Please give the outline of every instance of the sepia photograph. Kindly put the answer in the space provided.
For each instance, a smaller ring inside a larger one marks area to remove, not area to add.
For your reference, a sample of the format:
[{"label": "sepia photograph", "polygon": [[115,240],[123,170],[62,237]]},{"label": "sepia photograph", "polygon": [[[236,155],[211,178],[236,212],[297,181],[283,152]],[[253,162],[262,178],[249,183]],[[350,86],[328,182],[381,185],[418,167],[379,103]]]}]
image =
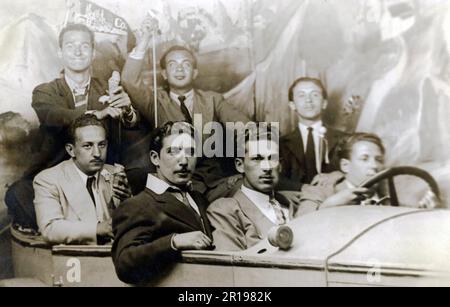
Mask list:
[{"label": "sepia photograph", "polygon": [[[275,296],[268,289],[286,287],[449,287],[450,279],[450,0],[1,0],[0,5],[0,163],[0,287],[179,287],[173,299],[181,303],[272,302]],[[213,292],[215,288],[244,287],[248,290]]]}]

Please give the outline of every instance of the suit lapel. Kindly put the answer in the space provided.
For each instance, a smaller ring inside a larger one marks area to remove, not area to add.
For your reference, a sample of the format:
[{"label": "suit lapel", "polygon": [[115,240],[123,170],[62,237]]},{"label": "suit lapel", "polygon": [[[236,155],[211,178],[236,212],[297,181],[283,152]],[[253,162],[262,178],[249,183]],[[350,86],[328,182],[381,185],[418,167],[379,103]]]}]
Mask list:
[{"label": "suit lapel", "polygon": [[[158,113],[158,120],[160,124],[162,124],[167,121],[171,120],[172,121],[184,121],[185,119],[183,114],[181,111],[180,107],[176,102],[171,99],[169,92],[168,92],[163,89],[158,90],[158,106],[164,111]],[[153,100],[151,103],[153,104]],[[160,101],[163,103],[159,103]]]},{"label": "suit lapel", "polygon": [[96,79],[92,78],[91,79],[88,98],[88,104],[87,108],[90,110],[99,110],[103,108],[103,106],[99,100],[102,94],[106,94],[106,92],[103,93],[104,90],[101,85]]},{"label": "suit lapel", "polygon": [[191,194],[190,192],[191,197],[193,198],[199,209],[201,216],[203,220],[203,224],[205,228],[206,233],[211,239],[212,237],[212,233],[210,225],[207,216],[206,212],[207,204],[201,194],[200,194],[196,192],[192,192]]},{"label": "suit lapel", "polygon": [[71,92],[70,88],[66,82],[64,78],[57,79],[57,84],[59,91],[64,98],[67,103],[68,101],[68,105],[70,109],[75,109],[75,105],[72,92]]},{"label": "suit lapel", "polygon": [[[203,124],[210,122],[214,120],[214,103],[209,101],[209,96],[207,96],[197,90],[194,89],[193,102],[193,115],[196,114],[201,114],[202,116]],[[192,116],[192,119],[194,119],[194,116]]]},{"label": "suit lapel", "polygon": [[287,146],[291,152],[292,155],[297,159],[300,164],[300,165],[304,165],[305,155],[303,142],[301,134],[298,128],[296,128],[293,132],[286,137],[286,142]]},{"label": "suit lapel", "polygon": [[164,212],[168,215],[177,220],[189,226],[194,230],[201,230],[202,227],[198,220],[195,216],[193,211],[187,207],[184,203],[180,202],[176,197],[167,192],[160,195],[146,189],[146,191],[151,193],[157,202],[158,207]]},{"label": "suit lapel", "polygon": [[254,224],[260,238],[264,238],[263,234],[265,234],[269,231],[271,227],[275,226],[256,206],[249,198],[244,195],[239,189],[233,197],[239,204],[243,212]]},{"label": "suit lapel", "polygon": [[339,140],[339,132],[334,129],[327,127],[326,126],[327,131],[325,135],[325,137],[328,143],[329,150],[331,150],[335,147]]},{"label": "suit lapel", "polygon": [[64,172],[66,180],[60,183],[63,190],[67,198],[68,204],[78,216],[82,220],[88,221],[97,220],[95,206],[81,178],[76,169],[75,163],[71,160],[64,161]]}]

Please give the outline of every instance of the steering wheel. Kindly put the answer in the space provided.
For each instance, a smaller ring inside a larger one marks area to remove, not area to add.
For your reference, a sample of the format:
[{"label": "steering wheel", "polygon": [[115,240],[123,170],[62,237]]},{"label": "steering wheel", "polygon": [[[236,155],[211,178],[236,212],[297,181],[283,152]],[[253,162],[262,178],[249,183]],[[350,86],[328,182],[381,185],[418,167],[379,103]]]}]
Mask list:
[{"label": "steering wheel", "polygon": [[437,207],[441,204],[440,191],[437,183],[433,177],[427,172],[423,170],[416,167],[406,166],[399,167],[394,167],[386,169],[376,174],[371,178],[362,183],[359,187],[369,188],[373,186],[383,180],[388,179],[388,186],[389,194],[392,206],[399,206],[399,202],[395,185],[393,178],[400,175],[407,175],[419,177],[427,183],[429,187],[432,192],[436,197],[438,203]]}]

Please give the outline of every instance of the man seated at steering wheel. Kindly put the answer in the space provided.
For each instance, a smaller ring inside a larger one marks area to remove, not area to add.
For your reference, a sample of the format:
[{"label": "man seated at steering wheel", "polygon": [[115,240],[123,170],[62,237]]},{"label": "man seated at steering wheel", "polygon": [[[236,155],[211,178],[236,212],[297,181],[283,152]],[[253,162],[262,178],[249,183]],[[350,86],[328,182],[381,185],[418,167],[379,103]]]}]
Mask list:
[{"label": "man seated at steering wheel", "polygon": [[[363,183],[384,169],[385,148],[381,139],[375,134],[361,132],[354,134],[343,143],[338,152],[341,173],[337,172],[317,175],[322,177],[317,185],[305,185],[302,189],[302,195],[299,208],[295,216],[299,216],[312,211],[332,207],[346,205],[390,205],[389,197],[387,195],[387,188],[382,181],[369,188],[362,187]],[[419,202],[419,208],[434,208],[437,204],[437,200],[434,194],[430,190]]]},{"label": "man seated at steering wheel", "polygon": [[342,175],[337,177],[336,173],[326,174],[321,174],[322,177],[329,176],[328,180],[321,180],[322,185],[303,185],[301,203],[297,216],[308,212],[330,207],[353,204],[386,204],[387,197],[385,197],[384,187],[380,185],[371,188],[371,189],[360,187],[362,183],[384,169],[384,165],[385,149],[381,139],[377,135],[368,133],[355,133],[342,145],[338,153]]}]

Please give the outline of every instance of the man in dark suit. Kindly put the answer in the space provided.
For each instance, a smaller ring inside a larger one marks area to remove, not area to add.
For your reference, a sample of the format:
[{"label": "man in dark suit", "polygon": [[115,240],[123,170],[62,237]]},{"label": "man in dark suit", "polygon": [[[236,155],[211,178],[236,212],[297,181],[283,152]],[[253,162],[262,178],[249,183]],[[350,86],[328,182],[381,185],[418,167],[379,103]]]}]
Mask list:
[{"label": "man in dark suit", "polygon": [[[141,39],[129,56],[123,69],[123,83],[130,95],[136,108],[147,122],[150,130],[156,125],[160,125],[168,121],[186,121],[192,124],[195,118],[200,118],[202,122],[193,124],[199,129],[212,122],[224,123],[231,122],[249,122],[249,118],[230,104],[226,102],[221,94],[211,91],[203,91],[194,87],[194,82],[198,75],[197,60],[193,52],[184,46],[172,46],[162,55],[160,62],[161,74],[166,82],[167,87],[161,87],[157,89],[157,111],[154,102],[154,87],[144,83],[143,74],[145,65],[145,55],[157,24],[154,19],[148,18],[143,22]],[[216,157],[210,159],[200,158],[193,179],[196,190],[203,192],[207,192],[214,188],[221,182],[223,177],[230,175],[222,165],[220,159]],[[148,168],[149,164],[147,152],[149,137],[142,139],[142,144],[136,148],[138,158],[134,166],[127,169],[131,184],[142,182],[142,180],[134,180],[135,176],[141,177],[142,173],[138,169]],[[210,136],[211,132],[202,136],[204,141]],[[137,186],[134,190],[140,190],[144,186]],[[155,113],[157,113],[157,123],[155,123]],[[215,144],[220,147],[223,144]]]},{"label": "man in dark suit", "polygon": [[302,77],[294,81],[289,90],[289,106],[295,111],[298,116],[299,122],[298,128],[291,133],[281,138],[280,143],[280,149],[282,160],[282,167],[283,171],[281,180],[280,189],[285,190],[292,190],[299,191],[302,185],[311,183],[313,179],[317,174],[333,172],[339,169],[338,160],[336,154],[336,149],[339,141],[347,137],[345,133],[324,125],[322,121],[322,115],[327,106],[327,94],[323,85],[320,80],[306,77]]},{"label": "man in dark suit", "polygon": [[136,196],[122,203],[113,215],[113,229],[115,240],[112,249],[112,256],[118,277],[124,282],[134,284],[141,284],[156,279],[177,260],[181,258],[181,251],[192,249],[208,249],[212,247],[211,233],[210,226],[206,217],[207,202],[201,194],[190,189],[190,181],[195,168],[196,161],[195,152],[194,129],[190,124],[183,122],[169,122],[154,131],[150,151],[150,158],[157,170],[157,174],[148,174],[146,188]]},{"label": "man in dark suit", "polygon": [[[94,34],[86,26],[79,24],[70,24],[62,30],[59,37],[60,50],[58,54],[62,61],[64,68],[62,77],[36,87],[33,92],[32,105],[40,121],[40,128],[44,135],[44,140],[41,148],[44,152],[46,162],[48,156],[55,157],[55,153],[64,152],[64,147],[67,128],[74,119],[85,113],[93,113],[99,120],[104,120],[111,133],[115,131],[116,135],[111,135],[112,141],[118,137],[119,122],[126,127],[134,126],[138,120],[136,111],[132,108],[131,101],[126,92],[118,88],[107,96],[108,84],[107,80],[100,80],[91,76],[91,66],[95,55],[94,44]],[[110,162],[118,162],[119,143],[108,152]]]},{"label": "man in dark suit", "polygon": [[58,53],[65,69],[62,76],[48,83],[41,84],[34,89],[32,99],[32,106],[39,118],[41,137],[37,144],[40,157],[23,178],[11,186],[5,198],[6,204],[16,212],[23,212],[22,217],[12,217],[22,222],[26,227],[37,228],[34,216],[33,195],[31,186],[34,176],[42,170],[56,165],[68,157],[64,147],[67,140],[67,129],[72,122],[81,115],[87,113],[92,113],[99,119],[104,121],[108,128],[111,138],[107,161],[110,163],[119,162],[119,153],[121,149],[120,138],[122,127],[131,127],[137,124],[138,115],[131,105],[131,101],[127,94],[119,87],[107,96],[108,82],[91,77],[91,67],[94,56],[94,33],[85,26],[80,24],[71,24],[60,31],[59,42],[60,49]]}]

